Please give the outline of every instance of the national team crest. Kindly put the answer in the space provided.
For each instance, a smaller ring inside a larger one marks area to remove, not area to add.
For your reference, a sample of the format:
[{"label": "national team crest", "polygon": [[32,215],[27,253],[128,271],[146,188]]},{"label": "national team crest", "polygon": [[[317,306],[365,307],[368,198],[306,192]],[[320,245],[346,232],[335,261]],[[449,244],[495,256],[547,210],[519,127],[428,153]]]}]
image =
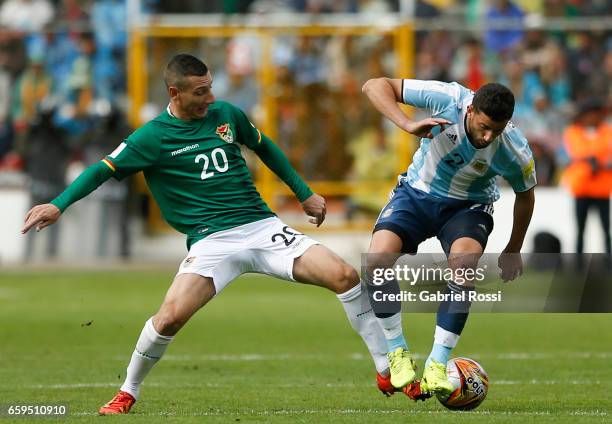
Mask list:
[{"label": "national team crest", "polygon": [[474,162],[472,165],[473,169],[477,171],[477,172],[481,172],[485,171],[488,166],[487,162],[479,160],[479,161]]},{"label": "national team crest", "polygon": [[227,143],[231,143],[234,141],[233,134],[232,130],[229,123],[226,123],[221,125],[216,128],[216,134]]}]

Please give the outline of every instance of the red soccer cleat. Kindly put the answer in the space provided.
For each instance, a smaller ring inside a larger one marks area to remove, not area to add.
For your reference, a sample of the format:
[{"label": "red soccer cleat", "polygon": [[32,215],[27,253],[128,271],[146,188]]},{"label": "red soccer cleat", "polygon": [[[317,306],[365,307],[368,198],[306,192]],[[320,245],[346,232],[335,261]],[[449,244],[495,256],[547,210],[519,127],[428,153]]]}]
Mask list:
[{"label": "red soccer cleat", "polygon": [[376,376],[378,388],[384,395],[388,397],[392,395],[396,390],[391,383],[390,375],[386,377],[385,377],[380,374],[378,372]]},{"label": "red soccer cleat", "polygon": [[421,391],[420,380],[415,380],[415,381],[404,387],[402,390],[409,398],[415,401],[421,400],[424,401],[433,395],[429,393],[425,393]]},{"label": "red soccer cleat", "polygon": [[112,400],[100,408],[99,413],[101,415],[124,414],[128,414],[131,408],[136,401],[134,397],[128,393],[123,391],[119,391]]}]

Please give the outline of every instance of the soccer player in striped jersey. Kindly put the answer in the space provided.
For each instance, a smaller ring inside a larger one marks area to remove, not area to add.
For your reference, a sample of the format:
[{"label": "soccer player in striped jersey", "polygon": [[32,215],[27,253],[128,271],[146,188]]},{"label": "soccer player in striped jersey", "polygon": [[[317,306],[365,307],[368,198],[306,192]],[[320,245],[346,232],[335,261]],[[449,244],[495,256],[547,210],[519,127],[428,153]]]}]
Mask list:
[{"label": "soccer player in striped jersey", "polygon": [[[375,225],[369,251],[367,269],[390,266],[401,253],[416,253],[420,243],[433,235],[439,239],[453,270],[475,269],[484,250],[493,226],[493,203],[500,197],[495,177],[502,176],[515,191],[514,215],[511,236],[498,261],[503,281],[514,280],[522,271],[520,252],[533,211],[536,180],[533,157],[526,138],[510,121],[514,108],[514,95],[504,86],[496,83],[486,84],[474,92],[456,83],[407,79],[376,78],[365,82],[363,91],[377,110],[403,130],[422,139],[406,173],[400,175],[387,205],[383,208]],[[425,396],[450,394],[452,386],[446,377],[445,367],[451,351],[456,345],[468,317],[470,301],[442,301],[439,307],[432,350],[426,361],[420,387],[415,383],[416,367],[403,334],[399,303],[386,303],[382,309],[372,304],[387,339],[392,385],[396,387],[409,387],[408,393]],[[399,108],[399,102],[427,111],[430,117],[417,121],[411,119]],[[474,289],[473,282],[448,281],[448,293],[466,293]],[[397,282],[393,282],[387,290],[398,291]],[[371,276],[366,273],[366,284]]]},{"label": "soccer player in striped jersey", "polygon": [[[151,369],[161,358],[176,334],[196,312],[241,274],[248,272],[267,274],[283,279],[322,286],[336,293],[352,325],[367,345],[379,376],[389,373],[385,338],[360,283],[356,270],[320,243],[284,224],[268,207],[257,192],[241,152],[241,145],[250,149],[292,189],[312,223],[318,226],[324,221],[326,211],[325,200],[313,192],[293,169],[280,149],[251,123],[240,109],[226,102],[216,100],[212,90],[213,77],[204,63],[190,55],[182,54],[174,57],[166,67],[164,78],[170,102],[166,110],[134,132],[110,154],[84,171],[69,187],[49,204],[35,206],[27,213],[23,233],[35,227],[38,231],[55,222],[67,207],[90,193],[111,177],[120,179],[142,170],[147,183],[167,222],[187,237],[188,254],[182,262],[158,312],[145,323],[128,366],[126,378],[118,394],[98,411],[103,415],[127,413],[138,398],[141,384]],[[380,389],[392,390],[385,385]]]}]

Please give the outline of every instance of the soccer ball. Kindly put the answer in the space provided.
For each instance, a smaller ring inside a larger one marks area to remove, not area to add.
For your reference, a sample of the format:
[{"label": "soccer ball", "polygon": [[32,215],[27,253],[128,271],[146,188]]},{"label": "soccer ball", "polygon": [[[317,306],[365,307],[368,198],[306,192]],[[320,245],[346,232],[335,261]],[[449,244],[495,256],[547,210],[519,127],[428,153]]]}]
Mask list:
[{"label": "soccer ball", "polygon": [[455,358],[448,361],[446,370],[449,381],[453,384],[454,388],[453,392],[447,397],[438,398],[442,405],[451,410],[470,410],[479,406],[484,400],[488,392],[488,386],[489,382],[487,374],[480,364],[469,358]]}]

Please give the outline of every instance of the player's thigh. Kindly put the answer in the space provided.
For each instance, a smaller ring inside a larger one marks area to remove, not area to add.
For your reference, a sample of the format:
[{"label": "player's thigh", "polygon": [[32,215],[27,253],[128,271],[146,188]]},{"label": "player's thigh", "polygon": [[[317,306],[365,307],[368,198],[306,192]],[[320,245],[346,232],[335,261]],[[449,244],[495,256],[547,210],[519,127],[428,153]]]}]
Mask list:
[{"label": "player's thigh", "polygon": [[164,300],[159,310],[153,319],[154,325],[157,331],[163,335],[173,335],[187,322],[194,313],[214,297],[215,293],[215,287],[211,278],[192,273],[183,273],[177,275],[167,292]]},{"label": "player's thigh", "polygon": [[296,281],[328,288],[336,293],[343,293],[359,283],[359,277],[357,271],[350,265],[329,249],[321,244],[317,244],[310,247],[299,257],[294,260],[293,267],[293,276]]},{"label": "player's thigh", "polygon": [[389,201],[382,210],[375,224],[369,253],[416,253],[420,243],[435,234],[435,229],[432,224],[432,218],[423,211],[435,210],[437,206],[436,199],[426,193],[417,190],[411,187],[406,182],[401,182],[393,191]]},{"label": "player's thigh", "polygon": [[483,253],[493,226],[493,220],[491,214],[480,210],[468,209],[456,214],[451,218],[447,222],[438,235],[440,241],[447,255],[449,265],[453,270],[474,269],[478,266],[478,262]]},{"label": "player's thigh", "polygon": [[[494,224],[492,214],[483,210],[476,210],[467,208],[458,212],[448,219],[437,235],[443,249],[447,255],[463,253],[482,253],[486,247],[489,236],[493,230]],[[487,205],[482,205],[485,210]]]}]

